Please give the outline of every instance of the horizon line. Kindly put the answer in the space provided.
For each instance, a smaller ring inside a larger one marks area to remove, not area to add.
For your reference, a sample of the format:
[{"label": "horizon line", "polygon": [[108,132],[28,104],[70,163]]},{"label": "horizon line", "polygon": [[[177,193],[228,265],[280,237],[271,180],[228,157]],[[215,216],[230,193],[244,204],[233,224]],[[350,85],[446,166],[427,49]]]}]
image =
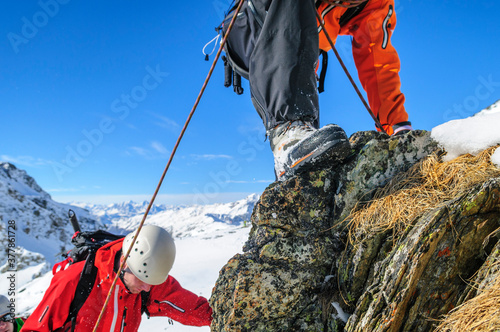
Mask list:
[{"label": "horizon line", "polygon": [[[254,194],[260,194],[253,192],[226,192],[228,193],[198,194],[157,194],[154,204],[177,205],[207,205],[221,203],[221,204],[235,202]],[[131,201],[138,202],[150,201],[153,195],[145,194],[121,194],[117,195],[113,194],[107,195],[88,195],[51,195],[52,199],[57,202],[65,204],[87,203],[88,204],[117,204]]]}]

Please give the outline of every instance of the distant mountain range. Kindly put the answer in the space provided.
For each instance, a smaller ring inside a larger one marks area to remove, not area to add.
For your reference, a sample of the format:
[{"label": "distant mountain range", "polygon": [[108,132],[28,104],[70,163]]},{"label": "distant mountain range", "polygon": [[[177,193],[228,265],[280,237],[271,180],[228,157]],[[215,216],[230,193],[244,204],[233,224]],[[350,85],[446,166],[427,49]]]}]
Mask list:
[{"label": "distant mountain range", "polygon": [[[220,204],[180,206],[153,205],[148,215],[147,223],[154,224],[167,228],[176,237],[182,237],[197,236],[206,232],[223,229],[234,226],[238,226],[250,221],[250,217],[254,206],[260,197],[256,194],[252,194],[245,198],[236,202]],[[72,204],[88,211],[90,215],[100,223],[106,226],[109,231],[117,233],[126,233],[135,229],[141,221],[149,203],[145,201],[141,203],[130,201],[126,202],[106,205],[82,203],[72,203]]]},{"label": "distant mountain range", "polygon": [[[219,229],[221,224],[234,225],[239,225],[250,220],[253,208],[259,197],[257,194],[252,194],[246,198],[232,203],[205,205],[173,206],[168,206],[163,204],[159,205],[154,204],[148,214],[148,222],[169,228],[175,237],[183,237],[192,235],[189,230],[194,226],[199,227],[206,227],[212,224],[217,224]],[[71,203],[72,205],[77,206],[88,211],[93,218],[110,229],[120,233],[132,230],[139,224],[148,206],[149,202],[145,201],[140,203],[129,201],[127,202],[104,205],[100,204],[76,203]]]}]

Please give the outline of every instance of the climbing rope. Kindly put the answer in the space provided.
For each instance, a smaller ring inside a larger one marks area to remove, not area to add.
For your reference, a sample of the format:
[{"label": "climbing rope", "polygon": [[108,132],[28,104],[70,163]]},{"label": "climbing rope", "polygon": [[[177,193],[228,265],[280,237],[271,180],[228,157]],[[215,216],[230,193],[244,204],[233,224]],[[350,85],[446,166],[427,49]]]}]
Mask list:
[{"label": "climbing rope", "polygon": [[[188,125],[191,120],[211,77],[217,62],[219,58],[235,20],[241,8],[244,1],[240,1],[233,17],[229,25],[226,33],[222,41],[218,51],[202,87],[180,134],[173,149],[169,159],[154,193],[135,234],[134,238],[131,243],[133,243],[135,239],[139,234],[142,228],[148,214],[154,202],[168,170],[178,147],[183,137]],[[121,272],[124,268],[126,260],[123,260],[117,272],[100,313],[97,321],[92,332],[96,332],[99,325],[103,317],[104,313]],[[130,246],[124,256],[124,257],[128,257],[131,251],[133,246]]]},{"label": "climbing rope", "polygon": [[375,122],[376,127],[380,129],[382,132],[387,133],[380,122],[380,120],[375,116],[353,79],[335,47],[333,42],[325,28],[324,23],[319,13],[315,11],[317,19],[329,43],[339,62],[347,76],[365,107],[372,118]]}]

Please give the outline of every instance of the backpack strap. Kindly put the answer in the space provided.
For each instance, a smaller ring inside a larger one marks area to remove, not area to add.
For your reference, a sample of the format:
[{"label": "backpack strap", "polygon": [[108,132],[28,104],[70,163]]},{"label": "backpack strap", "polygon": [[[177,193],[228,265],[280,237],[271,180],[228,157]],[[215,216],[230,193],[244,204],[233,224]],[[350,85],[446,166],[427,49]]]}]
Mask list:
[{"label": "backpack strap", "polygon": [[150,314],[148,308],[148,303],[150,296],[150,292],[141,291],[140,296],[141,294],[141,314],[146,313],[146,314],[149,320],[150,317]]},{"label": "backpack strap", "polygon": [[74,261],[73,258],[68,256],[66,259],[58,263],[54,264],[52,271],[53,275],[62,270],[64,270],[70,265],[75,262]]},{"label": "backpack strap", "polygon": [[94,286],[98,270],[94,263],[95,263],[96,251],[91,251],[88,256],[86,260],[76,288],[75,296],[70,306],[69,314],[66,323],[71,322],[71,332],[75,331],[76,322],[76,318],[79,311],[87,299],[91,292]]},{"label": "backpack strap", "polygon": [[320,50],[320,56],[322,56],[322,60],[321,71],[318,80],[319,84],[318,85],[318,92],[320,93],[324,92],[324,84],[327,70],[328,64],[328,54],[326,51],[322,50]]},{"label": "backpack strap", "polygon": [[346,24],[354,17],[362,11],[366,5],[368,1],[366,1],[354,7],[349,7],[340,18],[339,21],[339,25],[342,27]]},{"label": "backpack strap", "polygon": [[25,319],[21,318],[15,318],[15,319],[13,323],[14,327],[13,331],[16,332],[20,331],[23,325],[24,325]]},{"label": "backpack strap", "polygon": [[[348,7],[344,13],[339,19],[339,23],[340,27],[342,27],[363,10],[366,5],[368,1],[365,1],[354,7]],[[328,10],[328,11],[332,9],[337,5],[335,4],[341,4],[342,1],[330,1],[316,0],[316,9],[319,9],[320,5],[324,2],[325,2],[331,5],[327,7],[323,10]]]}]

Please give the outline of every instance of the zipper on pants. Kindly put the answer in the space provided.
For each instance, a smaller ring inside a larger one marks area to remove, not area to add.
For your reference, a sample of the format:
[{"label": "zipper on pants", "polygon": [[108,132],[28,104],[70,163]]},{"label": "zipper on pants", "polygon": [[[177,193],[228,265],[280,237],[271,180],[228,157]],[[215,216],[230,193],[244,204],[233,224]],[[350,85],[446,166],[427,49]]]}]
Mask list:
[{"label": "zipper on pants", "polygon": [[382,45],[382,49],[384,49],[387,47],[389,40],[389,21],[392,16],[394,12],[392,4],[391,6],[390,4],[388,13],[386,16],[383,22],[382,26],[384,34]]}]

